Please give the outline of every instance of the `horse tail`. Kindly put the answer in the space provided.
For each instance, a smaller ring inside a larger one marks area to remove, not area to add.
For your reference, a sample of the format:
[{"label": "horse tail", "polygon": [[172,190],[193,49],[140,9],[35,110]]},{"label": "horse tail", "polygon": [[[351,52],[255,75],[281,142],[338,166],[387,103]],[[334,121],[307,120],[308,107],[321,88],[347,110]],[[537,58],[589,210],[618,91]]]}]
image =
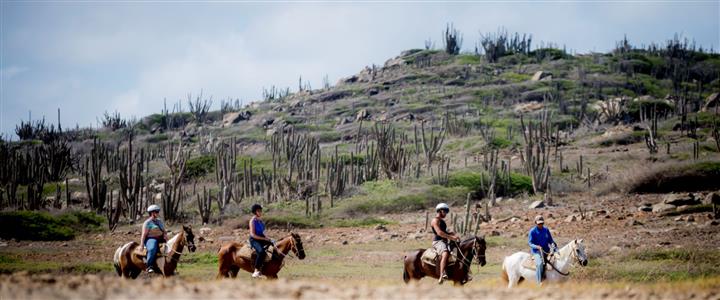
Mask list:
[{"label": "horse tail", "polygon": [[407,256],[404,256],[403,261],[404,261],[403,276],[403,280],[406,284],[407,283],[410,281],[410,276],[407,269],[407,265],[406,260],[407,260]]},{"label": "horse tail", "polygon": [[505,268],[505,265],[503,261],[502,267],[502,271],[501,275],[502,279],[505,283],[509,283],[509,277]]}]

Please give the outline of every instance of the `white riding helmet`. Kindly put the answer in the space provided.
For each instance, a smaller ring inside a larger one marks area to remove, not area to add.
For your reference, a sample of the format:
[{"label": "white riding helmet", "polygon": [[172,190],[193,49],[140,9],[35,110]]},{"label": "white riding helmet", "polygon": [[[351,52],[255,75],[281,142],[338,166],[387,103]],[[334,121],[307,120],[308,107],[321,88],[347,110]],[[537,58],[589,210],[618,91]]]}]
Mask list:
[{"label": "white riding helmet", "polygon": [[150,205],[147,209],[147,212],[152,212],[157,211],[158,213],[161,209],[160,206],[153,204],[154,205]]},{"label": "white riding helmet", "polygon": [[439,203],[436,207],[436,212],[441,210],[445,210],[449,212],[450,208],[449,208],[448,204],[444,203]]}]

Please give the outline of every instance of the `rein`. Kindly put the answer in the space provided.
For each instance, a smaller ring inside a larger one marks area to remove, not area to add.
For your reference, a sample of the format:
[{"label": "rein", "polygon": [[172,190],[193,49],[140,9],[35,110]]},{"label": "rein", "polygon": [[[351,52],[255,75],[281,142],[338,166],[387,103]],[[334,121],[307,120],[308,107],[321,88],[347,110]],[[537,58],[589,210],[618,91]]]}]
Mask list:
[{"label": "rein", "polygon": [[[540,250],[544,253],[548,255],[545,256],[545,261],[558,273],[563,276],[569,276],[570,272],[564,273],[558,270],[558,269],[552,262],[549,257],[551,256],[555,256],[554,253],[550,253],[543,251],[545,250]],[[572,258],[576,258],[577,260],[577,257],[574,251],[573,250],[571,257]]]}]

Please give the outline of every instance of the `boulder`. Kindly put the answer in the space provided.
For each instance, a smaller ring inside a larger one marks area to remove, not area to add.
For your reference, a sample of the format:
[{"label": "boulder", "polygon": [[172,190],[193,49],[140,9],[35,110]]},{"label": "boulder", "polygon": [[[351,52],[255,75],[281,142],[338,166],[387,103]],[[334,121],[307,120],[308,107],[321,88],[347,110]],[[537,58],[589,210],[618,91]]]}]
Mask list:
[{"label": "boulder", "polygon": [[540,200],[536,200],[530,204],[528,208],[530,209],[534,209],[541,208],[545,207],[545,205],[544,201]]},{"label": "boulder", "polygon": [[376,230],[377,230],[386,232],[387,230],[387,229],[384,225],[380,224],[377,225],[373,228]]},{"label": "boulder", "polygon": [[575,215],[571,215],[567,217],[566,217],[564,221],[567,223],[571,223],[572,222],[577,221],[577,217]]},{"label": "boulder", "polygon": [[205,236],[211,233],[212,229],[208,227],[203,227],[202,229],[201,227],[199,231],[200,235]]},{"label": "boulder", "polygon": [[550,77],[551,80],[551,73],[550,73],[542,71],[538,71],[536,72],[535,72],[531,79],[531,81],[539,81],[545,78]]},{"label": "boulder", "polygon": [[76,191],[71,193],[71,201],[74,202],[84,202],[88,200],[88,194],[85,192]]},{"label": "boulder", "polygon": [[356,115],[355,121],[358,121],[367,119],[370,115],[366,109],[361,109]]},{"label": "boulder", "polygon": [[223,116],[223,126],[226,126],[237,123],[244,120],[249,120],[251,116],[251,112],[247,111],[244,111],[240,112],[232,112],[228,113]]},{"label": "boulder", "polygon": [[662,203],[658,203],[658,204],[653,205],[652,210],[653,213],[663,213],[667,212],[674,211],[676,210],[676,206],[671,204]]},{"label": "boulder", "polygon": [[663,197],[662,203],[676,206],[689,205],[695,205],[700,204],[700,201],[696,199],[693,194],[668,194]]},{"label": "boulder", "polygon": [[717,93],[717,92],[712,94],[706,98],[705,103],[702,109],[702,111],[716,112],[716,109],[720,110],[720,93]]},{"label": "boulder", "polygon": [[702,202],[704,204],[713,204],[720,205],[720,193],[716,192],[711,192],[705,196]]},{"label": "boulder", "polygon": [[271,117],[266,118],[262,119],[260,124],[262,127],[267,129],[268,128],[275,122],[275,119]]},{"label": "boulder", "polygon": [[650,204],[646,204],[648,205],[643,205],[638,207],[638,211],[641,212],[652,212],[653,208]]}]

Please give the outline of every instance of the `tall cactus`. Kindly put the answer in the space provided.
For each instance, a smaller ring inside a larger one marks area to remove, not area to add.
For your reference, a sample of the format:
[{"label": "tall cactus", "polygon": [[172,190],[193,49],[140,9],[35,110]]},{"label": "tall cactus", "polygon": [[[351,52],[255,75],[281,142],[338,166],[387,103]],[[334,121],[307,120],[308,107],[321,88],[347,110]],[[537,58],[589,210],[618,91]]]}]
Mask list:
[{"label": "tall cactus", "polygon": [[546,110],[541,114],[540,122],[536,124],[529,122],[526,126],[523,116],[520,116],[525,144],[523,151],[521,151],[521,160],[526,173],[531,177],[534,193],[544,191],[547,187],[550,175],[549,168],[549,156],[550,154],[552,130],[550,124],[550,118]]},{"label": "tall cactus", "polygon": [[107,193],[107,171],[103,175],[103,165],[107,165],[109,151],[106,145],[98,141],[96,137],[93,140],[93,145],[89,156],[86,156],[85,165],[85,178],[86,188],[88,195],[90,208],[99,213],[104,209]]}]

